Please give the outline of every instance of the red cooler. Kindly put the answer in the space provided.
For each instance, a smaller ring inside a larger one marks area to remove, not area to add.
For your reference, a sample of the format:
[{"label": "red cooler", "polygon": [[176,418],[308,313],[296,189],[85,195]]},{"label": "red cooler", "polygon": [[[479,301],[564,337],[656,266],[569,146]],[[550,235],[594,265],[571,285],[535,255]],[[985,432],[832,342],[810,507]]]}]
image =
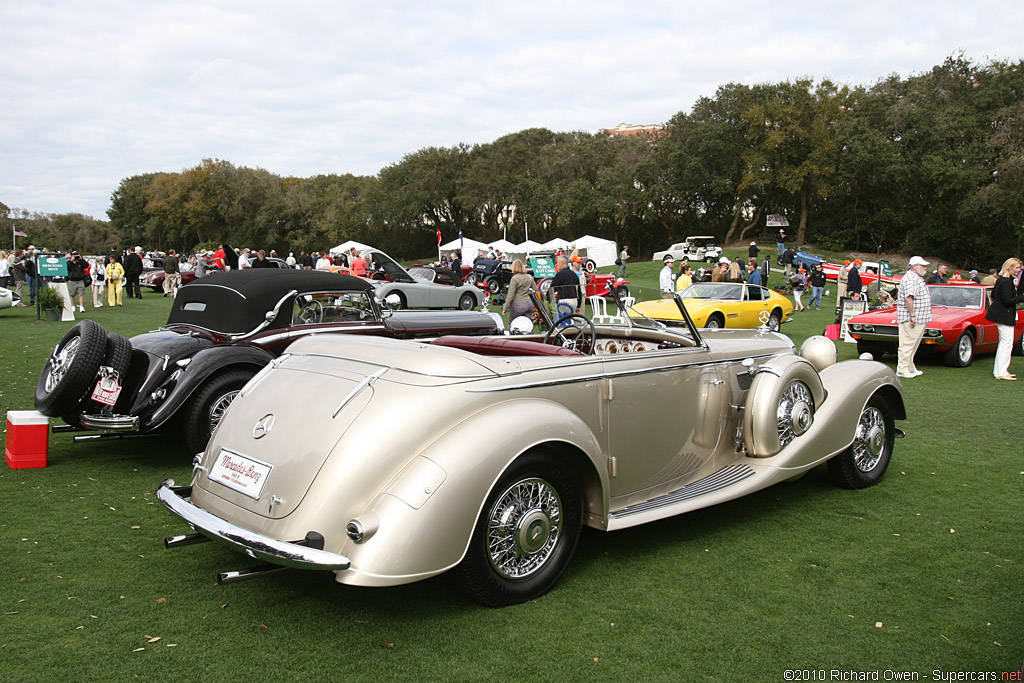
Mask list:
[{"label": "red cooler", "polygon": [[7,417],[5,451],[5,460],[8,466],[13,469],[34,468],[45,468],[47,464],[49,425],[48,417],[37,411],[7,411]]}]

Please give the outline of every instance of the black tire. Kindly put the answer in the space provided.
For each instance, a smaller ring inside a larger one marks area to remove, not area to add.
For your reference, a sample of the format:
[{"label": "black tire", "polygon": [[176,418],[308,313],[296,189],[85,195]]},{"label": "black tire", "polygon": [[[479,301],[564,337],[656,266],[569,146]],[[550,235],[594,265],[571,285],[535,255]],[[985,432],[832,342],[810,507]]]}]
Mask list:
[{"label": "black tire", "polygon": [[771,314],[767,324],[770,331],[777,332],[780,330],[782,322],[782,314],[780,310],[776,309]]},{"label": "black tire", "polygon": [[[119,381],[123,387],[130,365],[132,351],[131,343],[125,336],[109,331],[106,336],[106,350],[104,358],[100,365],[110,367],[117,373]],[[91,391],[87,391],[81,402],[68,413],[61,415],[64,421],[74,426],[80,426],[80,414],[97,412],[105,408],[105,404],[98,403],[90,398]]]},{"label": "black tire", "polygon": [[597,268],[596,262],[588,258],[585,262],[585,271],[588,273],[592,273],[596,272]]},{"label": "black tire", "polygon": [[1013,344],[1012,351],[1012,355],[1017,356],[1024,356],[1024,335],[1017,342]]},{"label": "black tire", "polygon": [[470,272],[463,280],[464,284],[471,286],[475,286],[478,279],[476,273]]},{"label": "black tire", "polygon": [[975,353],[974,336],[969,330],[965,330],[958,338],[955,344],[945,352],[943,358],[946,365],[952,367],[969,367],[973,361]]},{"label": "black tire", "polygon": [[485,284],[488,291],[492,294],[497,294],[501,288],[501,284],[498,278],[490,277],[485,280]]},{"label": "black tire", "polygon": [[97,370],[106,353],[106,331],[102,326],[89,319],[84,319],[71,328],[62,338],[55,351],[47,361],[40,375],[35,392],[35,405],[37,410],[48,416],[59,416],[69,413],[80,402],[95,380]]},{"label": "black tire", "polygon": [[709,316],[705,324],[705,329],[721,329],[725,327],[725,323],[723,315],[717,312]]},{"label": "black tire", "polygon": [[206,382],[189,401],[189,408],[184,417],[183,433],[190,453],[194,454],[203,451],[224,411],[240,390],[256,372],[248,370],[234,370],[214,377]]},{"label": "black tire", "polygon": [[854,439],[850,447],[828,461],[828,469],[834,483],[841,488],[852,489],[865,488],[877,484],[883,477],[891,459],[895,435],[893,411],[888,402],[884,397],[877,393],[870,399],[861,414]]},{"label": "black tire", "polygon": [[476,305],[476,301],[475,297],[471,294],[467,292],[461,295],[459,299],[458,305],[459,309],[464,310],[470,310]]},{"label": "black tire", "polygon": [[582,503],[577,475],[553,454],[543,449],[534,449],[524,454],[509,467],[492,489],[480,513],[465,556],[455,571],[463,588],[470,597],[488,606],[503,607],[537,598],[551,589],[566,568],[578,541],[582,519]]}]

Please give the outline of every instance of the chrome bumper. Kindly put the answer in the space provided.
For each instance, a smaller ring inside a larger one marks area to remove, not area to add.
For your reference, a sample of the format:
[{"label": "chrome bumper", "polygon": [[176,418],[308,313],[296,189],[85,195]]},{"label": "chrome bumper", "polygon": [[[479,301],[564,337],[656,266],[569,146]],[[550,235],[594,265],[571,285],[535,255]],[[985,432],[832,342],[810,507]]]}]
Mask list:
[{"label": "chrome bumper", "polygon": [[347,557],[334,553],[279,540],[239,527],[216,516],[191,503],[188,499],[192,487],[175,487],[173,479],[168,479],[161,484],[156,493],[158,499],[172,512],[180,517],[195,529],[212,540],[223,542],[243,551],[249,556],[286,567],[305,569],[332,570],[344,570],[350,568],[351,562]]},{"label": "chrome bumper", "polygon": [[90,429],[116,431],[129,431],[134,432],[139,431],[139,417],[128,415],[83,414],[80,419],[82,426]]}]

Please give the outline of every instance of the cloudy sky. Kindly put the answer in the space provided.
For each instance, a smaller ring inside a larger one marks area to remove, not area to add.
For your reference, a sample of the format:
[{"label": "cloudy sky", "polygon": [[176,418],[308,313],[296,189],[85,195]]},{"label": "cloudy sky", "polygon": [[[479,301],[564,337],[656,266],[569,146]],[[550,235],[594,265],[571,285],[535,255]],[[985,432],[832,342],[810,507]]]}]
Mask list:
[{"label": "cloudy sky", "polygon": [[0,0],[0,201],[11,207],[54,213],[79,212],[105,219],[110,195],[124,177],[152,171],[181,171],[208,157],[300,177],[324,173],[372,174],[423,147],[485,142],[528,127],[594,131],[623,122],[660,124],[727,82],[773,82],[805,76],[865,86],[891,73],[907,76],[927,70],[958,52],[975,61],[1024,58],[1024,4],[1018,0],[807,2],[652,0],[633,2],[594,0],[492,2],[461,0],[350,2],[346,0],[151,0]]}]

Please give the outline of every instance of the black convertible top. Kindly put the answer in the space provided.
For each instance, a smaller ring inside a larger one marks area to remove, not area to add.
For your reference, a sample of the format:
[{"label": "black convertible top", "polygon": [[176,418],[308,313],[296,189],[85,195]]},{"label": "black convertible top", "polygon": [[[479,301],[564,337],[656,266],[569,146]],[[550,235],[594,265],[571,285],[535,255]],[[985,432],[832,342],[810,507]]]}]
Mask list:
[{"label": "black convertible top", "polygon": [[[250,269],[211,274],[179,288],[168,321],[168,325],[178,324],[189,325],[228,334],[237,334],[249,332],[265,321],[265,315],[292,289],[300,293],[318,291],[370,291],[374,287],[367,281],[347,275],[322,271],[266,269]],[[290,319],[290,310],[285,317]]]}]

